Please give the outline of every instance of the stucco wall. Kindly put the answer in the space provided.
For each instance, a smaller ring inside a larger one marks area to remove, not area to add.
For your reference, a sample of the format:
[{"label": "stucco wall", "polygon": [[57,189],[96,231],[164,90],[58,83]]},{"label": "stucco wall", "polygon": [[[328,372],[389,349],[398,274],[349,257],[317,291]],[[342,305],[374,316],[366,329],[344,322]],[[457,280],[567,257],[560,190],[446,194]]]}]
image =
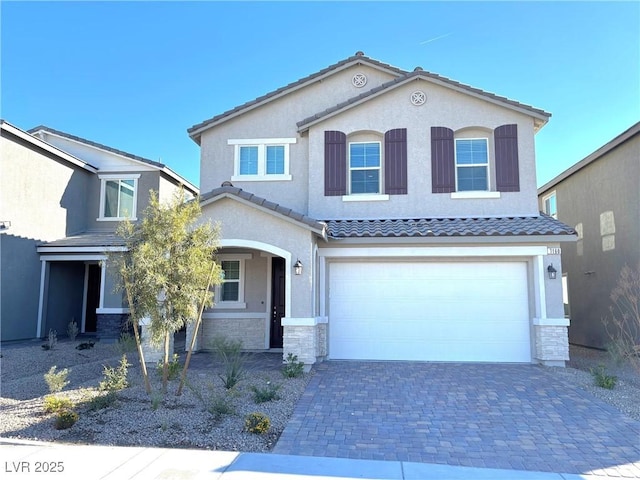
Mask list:
[{"label": "stucco wall", "polygon": [[621,270],[625,264],[637,267],[640,257],[640,158],[640,135],[636,135],[629,140],[588,165],[545,192],[541,192],[541,198],[555,189],[557,202],[558,219],[574,227],[580,223],[583,237],[575,243],[562,245],[563,270],[567,275],[571,322],[568,335],[571,343],[603,348],[610,340],[601,321],[609,314],[608,309],[611,303],[609,296],[616,284]]},{"label": "stucco wall", "polygon": [[92,174],[31,146],[3,131],[0,146],[0,190],[1,220],[12,222],[8,232],[0,235],[0,297],[1,337],[2,341],[29,338],[36,336],[41,264],[36,248],[39,243],[55,240],[85,229],[86,205],[83,200]]}]

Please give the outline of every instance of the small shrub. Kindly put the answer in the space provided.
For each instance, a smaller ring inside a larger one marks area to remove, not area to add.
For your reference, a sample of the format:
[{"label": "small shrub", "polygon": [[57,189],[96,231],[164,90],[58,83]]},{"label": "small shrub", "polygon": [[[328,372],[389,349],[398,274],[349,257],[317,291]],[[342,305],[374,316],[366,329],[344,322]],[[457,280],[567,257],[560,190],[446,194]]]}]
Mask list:
[{"label": "small shrub", "polygon": [[261,434],[265,433],[269,430],[270,426],[270,419],[265,415],[261,413],[249,413],[245,418],[245,428],[248,432],[257,434]]},{"label": "small shrub", "polygon": [[104,391],[109,391],[113,392],[121,390],[129,386],[127,377],[128,375],[128,367],[131,366],[127,361],[126,354],[123,353],[119,366],[114,368],[109,366],[103,366],[103,370],[104,380],[99,383],[99,390]]},{"label": "small shrub", "polygon": [[214,395],[210,399],[207,407],[207,411],[217,419],[219,419],[226,415],[231,415],[235,414],[235,407],[232,400],[230,396],[224,395]]},{"label": "small shrub", "polygon": [[133,353],[137,348],[136,341],[133,335],[127,332],[123,332],[120,336],[117,343],[115,345],[116,351],[121,354]]},{"label": "small shrub", "polygon": [[67,429],[71,427],[76,423],[80,416],[75,412],[71,410],[63,410],[58,412],[57,416],[55,420],[55,429],[60,430]]},{"label": "small shrub", "polygon": [[115,403],[116,399],[116,395],[114,391],[108,391],[108,392],[100,394],[90,399],[86,407],[91,411],[95,411],[104,409],[109,407]]},{"label": "small shrub", "polygon": [[65,410],[70,410],[74,407],[72,401],[66,398],[65,398],[52,395],[45,397],[43,409],[47,413],[52,413],[59,412]]},{"label": "small shrub", "polygon": [[[168,379],[172,380],[178,377],[182,370],[182,366],[179,362],[179,358],[178,354],[174,354],[172,358],[168,364]],[[159,360],[156,369],[159,375],[162,377],[164,364],[163,360]]]},{"label": "small shrub", "polygon": [[254,386],[250,386],[251,390],[254,394],[254,399],[255,403],[263,403],[278,399],[278,391],[282,385],[274,385],[270,383],[272,382],[267,382],[266,386],[262,388]]},{"label": "small shrub", "polygon": [[164,398],[164,396],[160,393],[155,392],[151,396],[151,407],[153,411],[155,411],[162,405]]},{"label": "small shrub", "polygon": [[69,372],[66,368],[56,373],[57,366],[53,365],[48,372],[49,373],[44,374],[44,378],[49,388],[50,393],[57,393],[61,391],[65,386],[69,384],[67,377]]},{"label": "small shrub", "polygon": [[67,334],[69,338],[71,341],[75,341],[76,338],[79,332],[79,330],[76,322],[74,317],[70,322],[67,327]]},{"label": "small shrub", "polygon": [[596,368],[590,369],[590,372],[594,379],[594,384],[602,388],[609,389],[613,389],[616,385],[617,381],[617,377],[606,373],[605,366],[601,364]]},{"label": "small shrub", "polygon": [[283,366],[282,371],[284,377],[289,378],[295,378],[301,376],[304,372],[304,363],[298,361],[298,356],[289,352],[285,361],[285,365]]},{"label": "small shrub", "polygon": [[242,341],[237,341],[229,340],[223,337],[216,337],[212,344],[213,349],[216,355],[223,365],[224,369],[224,374],[220,375],[224,385],[227,390],[231,389],[236,386],[239,381],[243,379],[246,374],[245,357],[242,351]]},{"label": "small shrub", "polygon": [[50,329],[47,339],[47,343],[43,344],[42,347],[45,350],[52,350],[56,347],[57,343],[57,331],[52,329]]}]

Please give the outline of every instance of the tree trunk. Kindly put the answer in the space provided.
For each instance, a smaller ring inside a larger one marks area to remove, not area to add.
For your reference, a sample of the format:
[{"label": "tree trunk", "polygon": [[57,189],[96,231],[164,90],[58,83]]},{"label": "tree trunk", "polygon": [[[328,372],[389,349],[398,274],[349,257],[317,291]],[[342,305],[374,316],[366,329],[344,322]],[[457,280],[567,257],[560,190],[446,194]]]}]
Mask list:
[{"label": "tree trunk", "polygon": [[125,289],[129,306],[130,315],[130,319],[132,319],[132,323],[136,345],[141,366],[142,375],[144,380],[145,390],[148,395],[151,394],[151,387],[144,357],[139,331],[139,322],[135,315],[134,305],[131,296],[129,283],[125,275],[124,277]]},{"label": "tree trunk", "polygon": [[195,325],[194,330],[189,349],[182,372],[179,386],[176,392],[176,396],[180,396],[186,379],[186,376],[192,353],[195,346],[197,335],[200,327],[203,311],[205,307],[206,299],[208,291],[211,285],[216,264],[213,261],[211,271],[209,277],[207,287],[204,292],[198,316]]},{"label": "tree trunk", "polygon": [[162,388],[163,394],[167,394],[168,374],[169,353],[170,339],[170,332],[165,332],[164,349],[163,374],[162,377]]}]

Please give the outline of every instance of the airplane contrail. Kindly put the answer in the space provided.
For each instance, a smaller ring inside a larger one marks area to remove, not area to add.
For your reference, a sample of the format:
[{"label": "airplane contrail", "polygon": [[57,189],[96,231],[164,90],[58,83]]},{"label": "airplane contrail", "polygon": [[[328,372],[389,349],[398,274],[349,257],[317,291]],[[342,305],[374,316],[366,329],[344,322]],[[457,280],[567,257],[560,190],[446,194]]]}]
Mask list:
[{"label": "airplane contrail", "polygon": [[422,45],[433,42],[434,41],[450,36],[454,32],[451,32],[449,33],[435,37],[431,39],[420,42],[419,44]]}]

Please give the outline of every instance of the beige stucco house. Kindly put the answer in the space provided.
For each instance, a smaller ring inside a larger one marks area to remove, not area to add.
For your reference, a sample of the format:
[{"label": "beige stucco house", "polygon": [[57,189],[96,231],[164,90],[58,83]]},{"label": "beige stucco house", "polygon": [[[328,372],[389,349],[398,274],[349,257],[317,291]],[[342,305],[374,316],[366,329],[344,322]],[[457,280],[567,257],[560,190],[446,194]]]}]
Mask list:
[{"label": "beige stucco house", "polygon": [[575,240],[574,229],[538,211],[535,171],[535,133],[549,121],[549,113],[422,70],[407,71],[358,54],[189,128],[189,135],[201,148],[201,202],[204,220],[219,221],[223,230],[219,257],[226,275],[216,294],[216,305],[205,313],[198,348],[205,348],[212,337],[221,334],[241,340],[251,350],[282,349],[283,357],[292,352],[306,363],[335,359],[497,362],[532,362],[562,366],[568,358],[567,325],[563,312],[561,279],[551,274],[562,271],[559,252],[561,242]]}]

